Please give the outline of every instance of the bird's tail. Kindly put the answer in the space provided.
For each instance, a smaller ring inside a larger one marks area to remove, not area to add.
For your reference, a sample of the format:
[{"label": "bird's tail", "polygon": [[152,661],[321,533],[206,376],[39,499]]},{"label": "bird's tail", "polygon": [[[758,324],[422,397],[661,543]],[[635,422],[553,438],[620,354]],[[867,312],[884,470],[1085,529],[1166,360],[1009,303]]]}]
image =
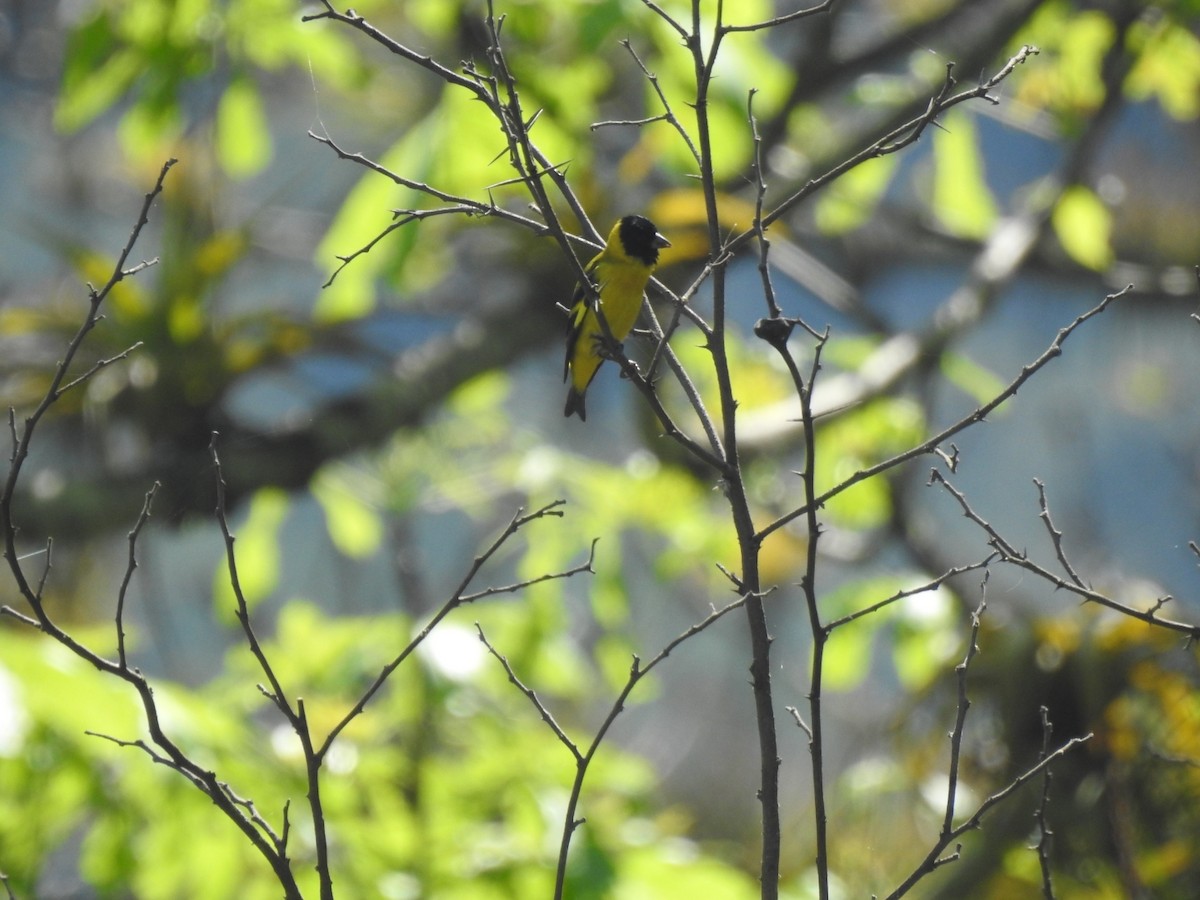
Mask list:
[{"label": "bird's tail", "polygon": [[564,413],[567,418],[576,413],[582,421],[586,421],[585,394],[578,391],[572,386],[568,390]]}]

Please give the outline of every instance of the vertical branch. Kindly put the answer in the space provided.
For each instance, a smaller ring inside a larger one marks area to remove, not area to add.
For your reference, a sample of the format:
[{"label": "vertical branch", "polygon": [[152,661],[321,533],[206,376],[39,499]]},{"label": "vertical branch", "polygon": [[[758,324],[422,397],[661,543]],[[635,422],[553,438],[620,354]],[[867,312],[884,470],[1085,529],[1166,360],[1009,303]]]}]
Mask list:
[{"label": "vertical branch", "polygon": [[226,485],[217,446],[217,432],[212,433],[209,449],[215,472],[217,495],[215,513],[225,545],[228,577],[235,601],[235,613],[251,652],[265,676],[270,689],[260,686],[260,690],[284,716],[301,743],[306,769],[307,796],[314,831],[313,844],[317,859],[316,867],[322,900],[333,900],[332,881],[329,865],[328,843],[321,796],[320,772],[322,759],[314,750],[312,738],[302,699],[293,707],[251,624],[248,604],[241,586],[235,550],[235,537],[229,527],[226,510]]},{"label": "vertical branch", "polygon": [[767,186],[764,171],[762,151],[762,139],[758,129],[758,122],[753,109],[753,101],[758,89],[751,89],[747,101],[747,115],[750,127],[754,150],[752,165],[756,191],[753,231],[759,251],[758,269],[762,283],[764,298],[768,307],[768,313],[771,318],[780,318],[782,313],[777,301],[769,265],[770,244],[763,222],[763,215]]},{"label": "vertical branch", "polygon": [[329,863],[329,852],[327,831],[322,798],[320,777],[323,759],[315,750],[304,701],[301,697],[297,702],[294,729],[301,742],[304,756],[310,813],[314,828],[313,840],[317,855],[317,869],[321,900],[333,900],[332,876]]},{"label": "vertical branch", "polygon": [[141,531],[149,519],[153,498],[161,485],[156,480],[146,495],[142,510],[135,525],[128,535],[128,559],[125,573],[119,588],[115,617],[115,624],[118,647],[118,659],[120,667],[124,669],[128,667],[123,619],[126,596],[133,574],[137,567],[136,554],[136,544]]},{"label": "vertical branch", "polygon": [[[1050,857],[1053,843],[1053,832],[1047,823],[1047,813],[1052,775],[1052,771],[1048,768],[1043,771],[1041,798],[1034,816],[1038,832],[1038,840],[1036,848],[1041,875],[1043,897],[1047,900],[1054,900],[1054,892]],[[1045,758],[1049,755],[1053,729],[1049,718],[1047,706],[1042,705],[1040,709],[1040,713],[1043,735],[1041,758]]]},{"label": "vertical branch", "polygon": [[798,320],[773,317],[756,322],[755,333],[777,350],[787,367],[801,405],[805,454],[804,466],[800,472],[808,537],[804,572],[800,584],[805,603],[813,644],[809,695],[810,723],[806,726],[793,709],[793,715],[806,731],[809,740],[814,798],[814,816],[818,896],[824,900],[829,897],[828,830],[824,784],[823,703],[822,696],[824,652],[833,627],[822,622],[816,586],[817,552],[821,528],[817,515],[818,508],[815,472],[816,448],[811,389],[820,368],[821,354],[829,332],[818,338],[807,384],[788,346],[788,339]]},{"label": "vertical branch", "polygon": [[947,797],[943,817],[941,838],[948,843],[954,831],[953,825],[960,768],[961,750],[967,714],[971,704],[967,690],[967,676],[970,663],[978,652],[978,637],[983,613],[986,609],[986,587],[990,572],[985,571],[981,589],[982,597],[978,606],[971,614],[971,628],[965,657],[955,668],[958,690],[958,699],[955,725],[951,733],[951,751],[948,775]]},{"label": "vertical branch", "polygon": [[749,97],[747,110],[755,149],[754,168],[757,191],[753,228],[759,246],[759,271],[769,317],[756,323],[755,334],[771,345],[781,356],[790,374],[795,392],[800,400],[805,446],[805,463],[800,474],[807,516],[808,542],[801,586],[809,621],[813,645],[809,695],[810,723],[806,727],[796,710],[791,711],[808,735],[814,797],[815,857],[819,898],[829,897],[827,819],[824,785],[822,691],[824,651],[832,629],[822,623],[816,591],[817,548],[820,530],[816,512],[815,460],[816,455],[811,398],[811,387],[820,363],[821,351],[827,336],[818,338],[812,369],[807,385],[787,344],[797,320],[782,318],[770,274],[769,257],[770,246],[763,220],[763,207],[766,189],[761,152],[761,141],[752,107],[753,91]]},{"label": "vertical branch", "polygon": [[88,285],[89,302],[82,324],[70,340],[41,400],[18,429],[15,410],[9,409],[9,429],[12,440],[9,473],[0,492],[0,524],[5,558],[18,591],[33,614],[27,617],[5,605],[0,612],[40,631],[104,675],[114,676],[137,691],[149,740],[125,740],[89,731],[85,733],[143,751],[155,762],[177,772],[201,792],[232,822],[271,867],[286,898],[300,900],[301,896],[282,843],[249,802],[237,796],[229,786],[174,743],[163,728],[155,696],[149,681],[128,663],[123,621],[125,596],[136,566],[135,543],[150,514],[150,507],[157,485],[148,492],[141,515],[129,536],[129,561],[119,590],[115,620],[118,648],[117,661],[106,658],[75,638],[55,621],[43,604],[43,591],[50,569],[52,540],[46,541],[46,560],[36,587],[30,585],[16,547],[18,528],[13,518],[13,500],[39,424],[63,394],[86,382],[99,370],[128,355],[134,347],[111,358],[98,361],[81,374],[68,381],[74,360],[88,335],[102,319],[100,308],[117,284],[158,262],[154,259],[127,266],[130,255],[148,221],[152,204],[163,190],[165,179],[175,160],[165,162],[152,189],[145,195],[140,213],[108,279],[100,288]]},{"label": "vertical branch", "polygon": [[706,56],[702,45],[700,1],[694,0],[691,30],[685,42],[691,53],[696,83],[695,110],[700,158],[700,178],[707,213],[713,297],[713,326],[706,345],[712,357],[718,388],[725,464],[721,473],[739,547],[740,563],[739,590],[747,596],[746,609],[752,652],[750,669],[759,741],[760,784],[758,794],[761,807],[762,839],[759,875],[763,900],[776,900],[778,893],[781,835],[778,786],[780,761],[770,674],[770,635],[763,602],[759,568],[759,543],[749,505],[739,459],[735,399],[726,345],[726,276],[729,257],[722,245],[717,202],[712,139],[708,111],[708,99],[714,67],[722,39],[722,5],[719,0],[711,44]]},{"label": "vertical branch", "polygon": [[815,432],[811,401],[813,384],[819,367],[824,341],[823,337],[816,345],[808,385],[804,384],[790,351],[783,353],[800,399],[805,449],[804,465],[800,474],[804,496],[808,541],[801,585],[813,640],[813,655],[809,696],[811,724],[810,741],[816,841],[816,864],[819,896],[824,900],[829,897],[828,828],[824,784],[824,761],[822,693],[824,652],[831,630],[822,623],[817,593],[817,552],[821,528],[817,515],[815,467],[816,457]]},{"label": "vertical branch", "polygon": [[694,113],[696,118],[699,177],[706,209],[714,318],[705,345],[711,355],[718,389],[724,462],[719,470],[739,546],[740,570],[737,580],[738,590],[747,596],[745,606],[751,642],[751,677],[759,744],[760,782],[758,793],[761,809],[762,842],[759,871],[762,900],[775,900],[778,896],[781,837],[779,802],[779,753],[770,675],[770,635],[763,604],[759,566],[760,541],[752,517],[739,460],[736,421],[736,408],[726,343],[726,278],[729,256],[721,238],[708,101],[713,72],[724,34],[722,0],[717,2],[711,40],[707,53],[703,45],[701,1],[692,0],[690,28],[685,28],[649,0],[643,2],[680,34],[691,56],[695,85]]}]

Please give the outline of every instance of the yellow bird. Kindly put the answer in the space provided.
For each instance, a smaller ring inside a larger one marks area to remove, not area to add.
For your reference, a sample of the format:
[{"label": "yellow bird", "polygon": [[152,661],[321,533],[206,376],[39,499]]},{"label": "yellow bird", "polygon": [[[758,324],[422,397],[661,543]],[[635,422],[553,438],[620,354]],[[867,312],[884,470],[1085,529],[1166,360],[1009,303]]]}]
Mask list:
[{"label": "yellow bird", "polygon": [[[585,269],[599,296],[599,306],[612,337],[620,343],[631,331],[640,311],[645,287],[658,262],[659,248],[672,246],[647,218],[632,215],[623,217],[613,226],[603,250],[589,262]],[[573,295],[564,369],[564,380],[570,380],[564,413],[568,417],[576,413],[581,420],[586,420],[585,393],[602,362],[600,347],[605,333],[596,311],[590,305],[584,288],[580,284]]]}]

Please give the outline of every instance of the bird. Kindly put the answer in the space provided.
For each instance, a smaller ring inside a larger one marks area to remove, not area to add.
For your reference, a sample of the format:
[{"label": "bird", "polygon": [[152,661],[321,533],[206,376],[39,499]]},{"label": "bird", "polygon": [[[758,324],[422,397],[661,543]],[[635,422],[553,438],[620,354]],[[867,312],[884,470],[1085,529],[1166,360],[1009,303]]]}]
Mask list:
[{"label": "bird", "polygon": [[[599,307],[612,338],[619,343],[627,336],[638,317],[646,284],[657,266],[660,249],[672,246],[650,220],[640,215],[626,215],[614,224],[603,249],[584,268],[599,298]],[[570,312],[570,323],[564,367],[564,381],[569,381],[564,416],[578,415],[581,421],[586,421],[585,393],[602,362],[601,343],[605,338],[605,331],[584,287],[581,283],[574,292]]]}]

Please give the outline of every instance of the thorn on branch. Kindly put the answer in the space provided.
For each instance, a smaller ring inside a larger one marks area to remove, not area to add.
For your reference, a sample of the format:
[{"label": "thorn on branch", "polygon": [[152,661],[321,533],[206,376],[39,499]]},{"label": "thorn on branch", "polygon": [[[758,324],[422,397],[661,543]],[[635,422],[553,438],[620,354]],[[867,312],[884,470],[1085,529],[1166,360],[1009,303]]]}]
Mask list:
[{"label": "thorn on branch", "polygon": [[721,563],[717,562],[715,564],[719,571],[733,584],[736,591],[741,592],[744,588],[742,581],[729,569]]},{"label": "thorn on branch", "polygon": [[1165,605],[1173,600],[1173,596],[1168,594],[1158,598],[1148,611],[1148,614],[1152,619],[1160,609],[1161,610]]},{"label": "thorn on branch", "polygon": [[932,869],[938,868],[946,864],[954,862],[960,859],[962,848],[961,842],[955,845],[955,850],[946,856],[937,858],[932,864]]}]

